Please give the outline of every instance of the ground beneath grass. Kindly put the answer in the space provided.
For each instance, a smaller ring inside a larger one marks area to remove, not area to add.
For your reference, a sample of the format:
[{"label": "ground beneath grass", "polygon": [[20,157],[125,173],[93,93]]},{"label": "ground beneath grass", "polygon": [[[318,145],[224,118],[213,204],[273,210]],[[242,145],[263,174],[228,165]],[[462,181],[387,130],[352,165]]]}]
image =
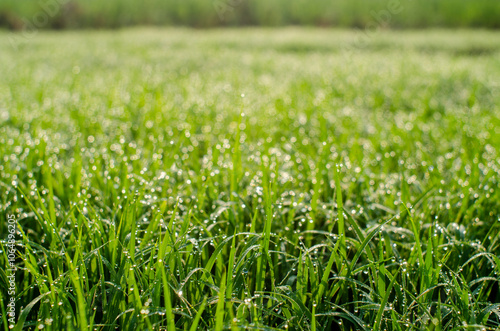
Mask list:
[{"label": "ground beneath grass", "polygon": [[[329,330],[494,329],[500,326],[500,190],[500,33],[484,31],[365,32],[310,29],[255,29],[233,30],[134,29],[115,32],[41,32],[31,38],[0,32],[0,203],[1,325],[7,330],[10,297],[15,300],[17,329],[143,330],[250,329]],[[15,251],[15,292],[9,292],[9,253]],[[10,219],[16,220],[15,246],[8,246]]]}]

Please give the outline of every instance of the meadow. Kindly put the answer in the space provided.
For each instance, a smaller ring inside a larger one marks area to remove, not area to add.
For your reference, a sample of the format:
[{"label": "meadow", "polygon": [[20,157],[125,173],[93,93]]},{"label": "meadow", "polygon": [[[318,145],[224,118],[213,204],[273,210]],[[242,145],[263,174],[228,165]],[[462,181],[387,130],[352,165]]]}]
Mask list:
[{"label": "meadow", "polygon": [[500,33],[468,30],[380,31],[367,36],[358,31],[307,28],[206,30],[136,28],[117,31],[42,32],[12,48],[10,33],[0,32],[0,234],[0,327],[8,331],[8,219],[16,219],[16,330],[224,330],[494,330],[500,327],[500,148]]}]

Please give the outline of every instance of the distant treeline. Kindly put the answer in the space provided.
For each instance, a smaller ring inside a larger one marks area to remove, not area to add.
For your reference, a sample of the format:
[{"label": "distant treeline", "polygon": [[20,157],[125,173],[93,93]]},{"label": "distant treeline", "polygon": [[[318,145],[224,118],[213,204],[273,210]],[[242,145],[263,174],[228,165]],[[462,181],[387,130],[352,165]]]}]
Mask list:
[{"label": "distant treeline", "polygon": [[240,26],[272,26],[295,25],[328,26],[368,28],[388,27],[397,28],[446,27],[471,27],[500,28],[500,0],[141,0],[0,0],[0,27],[16,30],[22,29],[105,28],[114,28],[135,25],[170,25],[199,27]]}]

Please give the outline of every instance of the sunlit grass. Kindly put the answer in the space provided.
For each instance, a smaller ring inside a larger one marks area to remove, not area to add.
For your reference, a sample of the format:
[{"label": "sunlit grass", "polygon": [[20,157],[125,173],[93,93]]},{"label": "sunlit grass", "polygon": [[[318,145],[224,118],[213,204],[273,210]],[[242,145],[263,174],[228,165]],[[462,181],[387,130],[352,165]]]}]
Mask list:
[{"label": "sunlit grass", "polygon": [[[0,36],[0,76],[0,198],[2,219],[13,212],[18,219],[17,329],[77,330],[208,329],[375,330],[499,328],[500,234],[499,158],[500,134],[500,39],[496,32],[436,31],[376,34],[361,45],[352,41],[357,32],[294,29],[205,31],[141,29],[118,32],[45,33],[25,44],[20,52],[10,48],[7,33]],[[0,269],[2,308],[6,299],[6,272]],[[6,266],[5,241],[1,243],[0,262]],[[0,324],[8,330],[3,310]],[[1,234],[5,233],[6,222],[0,223]]]}]

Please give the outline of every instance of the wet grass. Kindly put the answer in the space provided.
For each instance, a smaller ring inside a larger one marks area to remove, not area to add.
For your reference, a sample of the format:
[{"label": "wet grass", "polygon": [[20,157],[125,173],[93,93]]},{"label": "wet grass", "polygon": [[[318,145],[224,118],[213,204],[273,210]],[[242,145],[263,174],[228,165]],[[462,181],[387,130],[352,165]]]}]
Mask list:
[{"label": "wet grass", "polygon": [[[356,41],[358,32],[301,29],[200,31],[135,29],[118,32],[45,33],[19,45],[18,52],[9,45],[10,34],[0,34],[0,157],[0,212],[3,220],[12,214],[17,218],[16,329],[71,330],[213,329],[366,330],[376,329],[493,330],[500,326],[500,195],[499,191],[500,101],[499,34],[477,31],[387,32],[373,35],[361,44]],[[6,330],[7,270],[0,269],[1,327]],[[1,223],[0,264],[7,266],[7,221]]]}]

